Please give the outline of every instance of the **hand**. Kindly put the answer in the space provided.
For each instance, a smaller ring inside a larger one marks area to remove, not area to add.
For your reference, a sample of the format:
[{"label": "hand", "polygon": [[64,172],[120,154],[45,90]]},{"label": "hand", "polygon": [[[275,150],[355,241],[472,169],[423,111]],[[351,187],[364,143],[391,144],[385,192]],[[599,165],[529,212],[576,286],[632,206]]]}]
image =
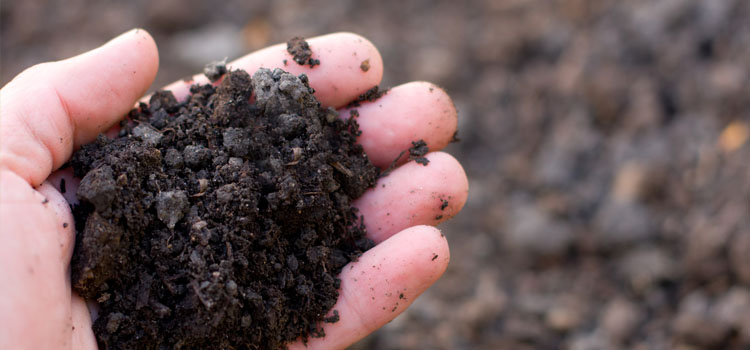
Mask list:
[{"label": "hand", "polygon": [[[73,218],[66,200],[74,200],[76,184],[68,171],[57,171],[80,145],[87,143],[119,121],[151,84],[158,68],[158,53],[153,39],[143,30],[132,30],[99,48],[67,60],[37,65],[23,72],[3,88],[0,97],[0,247],[0,349],[96,349],[96,343],[91,327],[91,317],[85,302],[71,291],[68,269],[74,242]],[[339,311],[340,322],[325,325],[326,338],[310,338],[308,349],[341,349],[357,341],[397,316],[445,271],[449,258],[447,242],[434,225],[455,215],[464,205],[468,189],[467,179],[459,163],[447,153],[433,152],[426,155],[430,162],[427,167],[401,159],[398,167],[354,203],[363,213],[370,237],[379,244],[343,270],[340,297],[334,309]],[[358,107],[362,135],[359,141],[375,165],[385,169],[414,140],[424,139],[432,152],[448,145],[457,127],[456,109],[444,91],[430,83],[414,82],[395,87],[375,102],[367,102]],[[343,116],[350,115],[343,106],[380,82],[383,70],[381,57],[372,44],[357,35],[341,33],[310,39],[309,43],[321,64],[312,68],[295,64],[283,45],[272,46],[239,59],[229,65],[252,73],[259,67],[280,67],[295,74],[306,73],[322,104],[339,108]],[[177,82],[168,86],[179,99],[188,95],[189,83]],[[59,190],[60,179],[66,179],[67,190],[63,195]],[[359,65],[369,59],[369,70],[365,71]],[[290,347],[301,350],[305,346],[298,341]],[[195,76],[197,82],[207,82],[204,76]]]}]

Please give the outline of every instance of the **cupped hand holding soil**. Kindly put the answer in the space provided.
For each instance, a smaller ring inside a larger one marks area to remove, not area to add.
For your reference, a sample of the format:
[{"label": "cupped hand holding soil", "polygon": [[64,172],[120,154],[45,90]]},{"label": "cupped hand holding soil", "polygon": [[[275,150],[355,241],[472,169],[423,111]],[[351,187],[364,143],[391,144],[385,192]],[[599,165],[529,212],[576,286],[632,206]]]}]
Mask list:
[{"label": "cupped hand holding soil", "polygon": [[[2,88],[1,168],[0,211],[3,233],[0,237],[0,272],[6,282],[0,290],[0,348],[96,348],[96,341],[91,330],[91,317],[84,301],[71,292],[67,271],[73,246],[74,227],[67,201],[74,201],[78,184],[68,170],[57,171],[80,145],[90,142],[120,120],[149,86],[159,66],[155,43],[144,30],[127,32],[100,48],[68,60],[32,67]],[[412,162],[405,156],[395,162],[398,166],[354,203],[364,217],[369,237],[378,244],[342,270],[340,296],[329,317],[338,316],[340,321],[324,325],[326,337],[309,339],[308,348],[338,349],[346,347],[394,318],[442,274],[448,264],[449,254],[446,240],[433,225],[456,214],[465,203],[468,187],[464,171],[454,158],[438,151],[450,141],[456,129],[456,112],[448,96],[440,89],[428,83],[418,82],[395,87],[376,101],[362,103],[356,110],[362,135],[358,140],[373,163],[384,170],[415,140],[424,140],[432,153],[427,153],[428,167]],[[371,43],[355,34],[339,33],[308,40],[313,58],[320,61],[320,65],[297,65],[282,44],[256,52],[229,64],[230,69],[242,69],[252,73],[262,67],[281,68],[295,74],[306,74],[318,100],[325,106],[337,107],[342,118],[355,113],[345,105],[380,82],[383,67],[381,57]],[[190,84],[180,81],[167,87],[181,100],[188,96]],[[206,83],[206,77],[196,75],[195,82]],[[290,348],[304,348],[302,342],[291,344]],[[65,193],[60,193],[61,181],[66,181]],[[360,68],[366,60],[368,69]]]}]

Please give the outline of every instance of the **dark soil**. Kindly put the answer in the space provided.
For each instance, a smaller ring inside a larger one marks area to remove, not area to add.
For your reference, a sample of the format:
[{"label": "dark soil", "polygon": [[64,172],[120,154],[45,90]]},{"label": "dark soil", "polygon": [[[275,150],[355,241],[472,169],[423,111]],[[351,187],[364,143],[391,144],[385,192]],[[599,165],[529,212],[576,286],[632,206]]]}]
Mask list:
[{"label": "dark soil", "polygon": [[[170,1],[109,2],[87,0],[39,5],[30,1],[2,1],[1,76],[4,84],[23,69],[37,63],[69,57],[100,44],[134,26],[142,26],[155,36],[162,56],[156,86],[162,86],[202,68],[203,63],[228,56],[234,58],[303,33],[356,32],[371,40],[379,48],[384,66],[382,86],[393,86],[415,80],[434,82],[449,92],[459,112],[460,142],[446,149],[460,161],[471,180],[469,199],[460,215],[441,225],[451,248],[451,262],[445,275],[398,318],[351,348],[357,350],[396,349],[747,349],[750,343],[750,150],[750,139],[735,131],[750,130],[750,2],[743,0],[620,1],[616,0],[440,1],[339,1],[327,7],[310,1],[279,7],[277,2],[250,0],[240,2]],[[226,46],[226,25],[234,29],[240,45]],[[183,43],[199,41],[198,48]]]},{"label": "dark soil", "polygon": [[372,103],[384,95],[388,93],[389,89],[381,90],[379,86],[374,86],[359,96],[346,107],[357,107],[361,106],[361,102],[367,101]]},{"label": "dark soil", "polygon": [[[118,137],[112,140],[102,136],[76,153],[71,161],[76,176],[83,177],[77,194],[82,204],[74,209],[78,234],[72,265],[72,284],[83,298],[99,301],[100,311],[93,328],[102,349],[277,349],[298,338],[324,335],[320,323],[337,300],[340,281],[336,277],[343,266],[373,246],[351,201],[373,185],[379,173],[355,142],[359,126],[351,119],[343,121],[333,109],[324,109],[312,95],[305,76],[296,77],[280,70],[261,69],[251,77],[245,71],[231,71],[218,87],[193,85],[188,102],[178,103],[169,91],[155,93],[149,103],[133,110]],[[324,321],[338,322],[338,312]]]},{"label": "dark soil", "polygon": [[211,82],[215,82],[220,79],[223,75],[227,73],[226,59],[219,61],[214,61],[208,64],[204,68],[204,74]]},{"label": "dark soil", "polygon": [[312,58],[312,51],[307,41],[300,37],[294,37],[287,42],[287,50],[293,57],[294,61],[301,65],[309,64],[311,68],[315,66],[320,64],[320,60]]},{"label": "dark soil", "polygon": [[409,160],[413,160],[418,163],[426,166],[429,164],[429,160],[425,156],[429,152],[429,148],[424,140],[421,139],[417,141],[412,141],[412,147],[409,148]]}]

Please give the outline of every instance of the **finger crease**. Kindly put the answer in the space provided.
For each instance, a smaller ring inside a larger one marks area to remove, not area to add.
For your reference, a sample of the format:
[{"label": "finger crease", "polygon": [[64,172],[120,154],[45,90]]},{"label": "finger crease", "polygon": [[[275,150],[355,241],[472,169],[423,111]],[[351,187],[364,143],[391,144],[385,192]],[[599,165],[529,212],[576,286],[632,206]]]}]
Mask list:
[{"label": "finger crease", "polygon": [[65,99],[61,95],[59,91],[55,86],[50,86],[57,98],[58,102],[64,113],[67,119],[73,134],[73,138],[75,141],[75,135],[76,125],[75,120],[70,112],[69,106],[67,104]]}]

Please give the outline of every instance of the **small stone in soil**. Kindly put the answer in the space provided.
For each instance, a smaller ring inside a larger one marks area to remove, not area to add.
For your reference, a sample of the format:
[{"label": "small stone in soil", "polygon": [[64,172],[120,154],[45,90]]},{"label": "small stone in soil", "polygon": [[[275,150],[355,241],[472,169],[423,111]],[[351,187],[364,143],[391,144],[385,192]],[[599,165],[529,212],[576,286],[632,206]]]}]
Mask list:
[{"label": "small stone in soil", "polygon": [[226,58],[220,61],[214,61],[208,64],[204,68],[204,75],[212,82],[219,80],[223,75],[227,73]]}]

